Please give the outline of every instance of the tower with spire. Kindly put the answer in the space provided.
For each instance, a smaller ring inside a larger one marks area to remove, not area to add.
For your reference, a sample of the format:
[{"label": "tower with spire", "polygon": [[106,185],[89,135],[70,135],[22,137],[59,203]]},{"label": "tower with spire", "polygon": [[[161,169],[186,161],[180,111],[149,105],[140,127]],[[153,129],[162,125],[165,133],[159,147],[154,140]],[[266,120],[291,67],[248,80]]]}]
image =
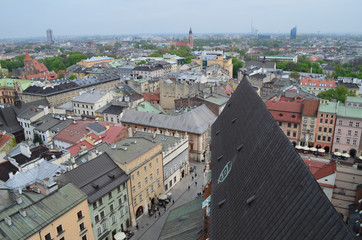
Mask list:
[{"label": "tower with spire", "polygon": [[191,26],[189,32],[188,46],[192,49],[194,45],[193,40],[192,31]]}]

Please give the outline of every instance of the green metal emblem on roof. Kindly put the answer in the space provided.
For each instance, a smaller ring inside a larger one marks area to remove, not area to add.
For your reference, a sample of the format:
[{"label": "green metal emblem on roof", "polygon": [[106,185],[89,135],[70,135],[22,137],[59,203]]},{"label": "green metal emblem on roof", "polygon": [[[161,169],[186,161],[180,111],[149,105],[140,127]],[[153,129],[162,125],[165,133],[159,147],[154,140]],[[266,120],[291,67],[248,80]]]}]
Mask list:
[{"label": "green metal emblem on roof", "polygon": [[218,179],[217,183],[219,184],[223,182],[227,177],[229,173],[231,170],[232,166],[232,162],[230,160],[225,166],[221,172]]}]

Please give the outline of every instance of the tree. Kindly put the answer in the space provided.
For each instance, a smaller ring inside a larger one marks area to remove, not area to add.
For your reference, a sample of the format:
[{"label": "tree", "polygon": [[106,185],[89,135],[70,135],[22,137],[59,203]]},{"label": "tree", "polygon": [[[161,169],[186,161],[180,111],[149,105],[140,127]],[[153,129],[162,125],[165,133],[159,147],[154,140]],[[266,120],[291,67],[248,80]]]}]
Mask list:
[{"label": "tree", "polygon": [[137,65],[141,65],[147,63],[145,62],[147,61],[143,60],[135,64]]},{"label": "tree", "polygon": [[58,74],[58,78],[60,79],[64,78],[64,74],[63,73],[59,73],[61,74]]},{"label": "tree", "polygon": [[186,56],[185,59],[185,64],[187,64],[191,63],[191,61],[193,58],[193,56]]},{"label": "tree", "polygon": [[37,143],[38,141],[39,144],[43,144],[43,141],[40,135],[36,133],[34,135],[33,143]]},{"label": "tree", "polygon": [[154,53],[149,55],[149,57],[162,57],[162,55],[156,52]]},{"label": "tree", "polygon": [[290,73],[289,77],[295,80],[298,80],[300,78],[300,74],[298,72],[292,71],[294,72]]},{"label": "tree", "polygon": [[72,75],[68,78],[71,80],[77,79],[78,78],[74,75]]},{"label": "tree", "polygon": [[335,89],[330,89],[326,91],[324,91],[318,94],[317,96],[320,98],[328,100],[336,99],[336,100],[344,103],[345,101],[346,96],[355,96],[355,94],[350,91],[344,86],[340,86]]},{"label": "tree", "polygon": [[237,78],[239,69],[243,67],[243,62],[238,59],[234,57],[232,57],[233,69],[233,78]]}]

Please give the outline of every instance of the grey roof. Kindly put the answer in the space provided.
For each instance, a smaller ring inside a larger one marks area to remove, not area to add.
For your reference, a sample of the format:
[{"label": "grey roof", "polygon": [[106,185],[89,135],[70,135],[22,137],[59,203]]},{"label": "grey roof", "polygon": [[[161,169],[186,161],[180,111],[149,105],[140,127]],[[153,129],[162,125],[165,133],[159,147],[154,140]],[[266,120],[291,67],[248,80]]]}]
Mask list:
[{"label": "grey roof", "polygon": [[48,131],[48,130],[61,122],[61,120],[55,118],[50,114],[49,114],[42,117],[36,121],[31,124],[36,127],[34,129],[42,132]]},{"label": "grey roof", "polygon": [[51,163],[45,160],[39,160],[36,165],[29,169],[18,172],[13,176],[13,178],[7,180],[0,188],[5,189],[22,189],[28,186],[32,185],[36,183],[42,183],[43,179],[48,178],[52,178],[58,173],[65,171],[66,167]]},{"label": "grey roof", "polygon": [[59,109],[64,109],[69,111],[73,111],[74,110],[73,105],[74,104],[70,101],[66,103],[56,107]]},{"label": "grey roof", "polygon": [[275,70],[276,63],[274,62],[264,61],[266,62],[254,61],[246,61],[245,64],[245,68],[255,67],[266,68],[274,68]]},{"label": "grey roof", "polygon": [[133,136],[136,137],[142,137],[148,139],[152,141],[159,142],[162,144],[162,151],[164,152],[170,147],[171,147],[180,140],[180,139],[181,138],[168,135],[160,134],[155,134],[146,132],[136,131]]},{"label": "grey roof", "polygon": [[98,91],[93,91],[95,92],[87,92],[80,95],[76,97],[71,101],[76,102],[91,103],[95,103],[101,99],[106,94]]},{"label": "grey roof", "polygon": [[170,211],[162,230],[160,234],[159,240],[193,240],[197,239],[202,235],[203,231],[203,216],[202,203],[203,199],[199,198],[174,209]]},{"label": "grey roof", "polygon": [[93,122],[95,123],[92,123],[88,125],[87,124],[87,128],[88,128],[98,133],[100,133],[106,131],[106,127],[105,127],[97,122]]},{"label": "grey roof", "polygon": [[0,129],[13,134],[23,130],[22,126],[19,123],[16,117],[16,113],[12,107],[7,107],[3,108],[0,108]]},{"label": "grey roof", "polygon": [[111,114],[116,115],[117,115],[121,114],[124,108],[124,107],[116,105],[112,105],[110,106],[103,111],[103,113]]},{"label": "grey roof", "polygon": [[353,239],[352,234],[330,202],[299,155],[273,118],[260,98],[245,77],[241,82],[223,111],[212,127],[212,195],[210,218],[210,239]]},{"label": "grey roof", "polygon": [[50,128],[51,131],[58,132],[65,128],[66,127],[74,121],[71,119],[67,119],[63,121],[62,121]]},{"label": "grey roof", "polygon": [[145,112],[141,112],[132,110],[125,111],[123,116],[121,120],[122,123],[130,123],[139,125],[148,126],[165,129],[176,130],[176,131],[200,134],[204,133],[212,123],[216,120],[216,115],[204,104],[190,111],[177,116],[173,116],[161,114],[157,114]]},{"label": "grey roof", "polygon": [[127,181],[129,177],[123,170],[118,167],[107,153],[104,153],[93,159],[64,174],[64,177],[75,185],[83,191],[88,197],[89,204],[93,202],[107,194],[118,186]]}]

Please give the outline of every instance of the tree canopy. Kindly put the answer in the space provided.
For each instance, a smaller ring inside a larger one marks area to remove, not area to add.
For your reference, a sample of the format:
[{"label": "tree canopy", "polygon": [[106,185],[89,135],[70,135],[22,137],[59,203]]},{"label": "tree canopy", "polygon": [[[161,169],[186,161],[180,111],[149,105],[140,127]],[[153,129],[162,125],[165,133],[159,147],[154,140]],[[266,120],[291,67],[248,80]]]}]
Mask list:
[{"label": "tree canopy", "polygon": [[330,89],[326,91],[320,92],[317,96],[320,98],[328,100],[336,99],[338,101],[345,102],[346,96],[355,96],[355,94],[350,91],[344,86],[338,86],[338,87],[334,89]]},{"label": "tree canopy", "polygon": [[298,62],[296,63],[290,61],[288,62],[286,61],[278,62],[276,67],[285,71],[307,72],[311,72],[310,71],[312,68],[312,72],[315,73],[321,74],[324,72],[323,71],[320,66],[319,63],[310,61],[306,56],[302,56],[298,58]]},{"label": "tree canopy", "polygon": [[232,57],[233,69],[233,78],[237,78],[239,69],[243,67],[243,62],[238,59],[234,57]]}]

